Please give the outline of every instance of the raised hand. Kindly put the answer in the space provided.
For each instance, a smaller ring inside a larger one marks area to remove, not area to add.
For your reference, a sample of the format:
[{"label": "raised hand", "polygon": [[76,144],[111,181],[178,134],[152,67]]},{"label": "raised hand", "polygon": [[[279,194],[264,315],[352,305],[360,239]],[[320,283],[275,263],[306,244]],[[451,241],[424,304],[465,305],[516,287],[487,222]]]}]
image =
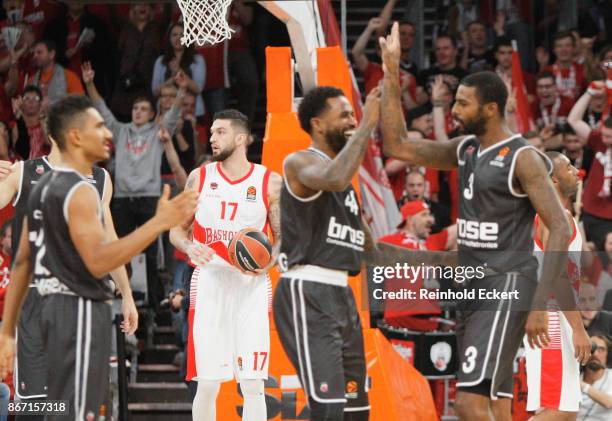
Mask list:
[{"label": "raised hand", "polygon": [[158,202],[155,217],[164,229],[168,230],[173,227],[190,222],[193,218],[197,205],[198,194],[194,191],[188,190],[182,192],[172,199],[170,199],[170,186],[166,184],[164,187],[163,192]]},{"label": "raised hand", "polygon": [[374,17],[369,20],[368,24],[368,28],[372,31],[377,31],[381,29],[385,29],[383,27],[383,23],[384,23],[382,19],[378,17]]},{"label": "raised hand", "polygon": [[83,82],[87,85],[93,83],[95,74],[90,62],[84,62],[81,67],[82,67],[82,76]]},{"label": "raised hand", "polygon": [[385,72],[390,72],[396,74],[399,72],[399,66],[401,54],[401,50],[399,36],[399,24],[394,21],[390,34],[386,37],[380,37],[379,41],[380,45],[383,62],[383,68]]},{"label": "raised hand", "polygon": [[539,47],[537,48],[536,49],[536,59],[539,65],[540,69],[544,68],[545,67],[549,64],[550,55],[548,51],[543,47]]},{"label": "raised hand", "polygon": [[440,75],[435,76],[434,81],[432,85],[432,101],[443,101],[445,96],[447,92],[447,88],[444,81],[444,77],[441,73]]},{"label": "raised hand", "polygon": [[161,126],[159,131],[158,132],[158,136],[162,143],[165,143],[172,140],[170,134],[167,129],[164,128],[166,127]]},{"label": "raised hand", "polygon": [[179,69],[174,78],[175,82],[178,87],[183,89],[187,89],[189,78],[183,71]]}]

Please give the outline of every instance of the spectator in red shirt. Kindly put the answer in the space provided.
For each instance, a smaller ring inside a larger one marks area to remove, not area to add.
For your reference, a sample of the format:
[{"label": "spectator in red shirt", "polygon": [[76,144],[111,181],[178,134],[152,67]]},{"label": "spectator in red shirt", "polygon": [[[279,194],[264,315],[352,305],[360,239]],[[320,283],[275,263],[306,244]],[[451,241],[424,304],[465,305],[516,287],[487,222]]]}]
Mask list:
[{"label": "spectator in red shirt", "polygon": [[[382,79],[384,74],[381,64],[370,61],[365,53],[365,49],[374,32],[384,31],[384,21],[380,18],[376,17],[371,19],[351,50],[353,61],[358,70],[363,74],[365,86],[365,93],[366,95],[377,86]],[[400,80],[402,104],[405,111],[412,109],[416,106],[416,79],[412,74],[400,69]],[[380,57],[380,48],[377,41],[375,45],[377,55]]]},{"label": "spectator in red shirt", "polygon": [[561,96],[555,84],[555,76],[550,72],[543,72],[537,76],[536,83],[536,91],[537,97],[531,106],[531,114],[539,130],[541,130],[547,127],[551,130],[561,127],[566,121],[568,115],[572,108],[574,101],[570,98]]},{"label": "spectator in red shirt", "polygon": [[568,121],[585,146],[587,146],[593,151],[594,157],[583,194],[583,221],[587,239],[595,243],[598,250],[603,249],[604,235],[612,229],[612,117],[607,117],[600,129],[593,130],[587,123],[583,121],[584,114],[594,96],[606,95],[603,82],[595,82],[577,102],[569,114]]},{"label": "spectator in red shirt", "polygon": [[[447,250],[454,247],[456,243],[456,228],[450,227],[438,234],[430,235],[434,219],[426,203],[420,200],[405,203],[401,209],[402,221],[398,226],[398,232],[380,238],[379,242],[390,244],[409,249],[418,250]],[[437,326],[437,320],[429,318],[440,314],[438,302],[426,300],[410,300],[409,304],[403,300],[386,300],[385,305],[385,320],[389,325],[418,330],[434,330]],[[422,276],[417,279],[412,280],[404,279],[386,279],[385,284],[385,291],[399,291],[403,288],[418,291],[425,286]]]},{"label": "spectator in red shirt", "polygon": [[576,45],[576,40],[570,31],[563,31],[556,34],[554,38],[553,50],[557,60],[552,66],[545,67],[542,71],[547,71],[553,74],[556,86],[560,96],[575,101],[587,87],[584,65],[574,61]]}]

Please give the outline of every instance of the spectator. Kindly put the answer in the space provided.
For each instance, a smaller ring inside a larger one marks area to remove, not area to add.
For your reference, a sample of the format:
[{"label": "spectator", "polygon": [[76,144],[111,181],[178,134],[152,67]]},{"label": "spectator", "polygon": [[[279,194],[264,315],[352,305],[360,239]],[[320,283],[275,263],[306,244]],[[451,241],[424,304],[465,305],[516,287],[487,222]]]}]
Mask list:
[{"label": "spectator", "polygon": [[[152,101],[144,97],[136,99],[133,104],[132,119],[131,123],[120,123],[108,108],[94,85],[94,71],[88,63],[83,65],[83,79],[88,93],[97,109],[103,117],[107,127],[112,131],[115,148],[115,186],[112,210],[118,235],[123,237],[148,220],[154,214],[161,191],[161,158],[164,151],[164,145],[159,136],[160,126],[151,121],[155,114]],[[148,302],[151,307],[157,308],[164,295],[163,287],[157,275],[157,242],[153,242],[146,250],[146,258]],[[170,134],[174,133],[179,117],[179,95],[171,109],[164,115],[163,126]],[[179,86],[184,90],[188,82],[179,72],[176,79]]]},{"label": "spectator", "polygon": [[560,128],[566,121],[573,104],[573,100],[567,97],[560,96],[555,83],[555,76],[550,72],[543,72],[536,77],[536,99],[531,106],[531,114],[539,130],[546,128],[554,132],[558,132]]},{"label": "spectator", "polygon": [[487,34],[485,24],[479,21],[473,21],[467,25],[467,31],[462,34],[463,44],[463,53],[461,62],[461,66],[469,72],[467,73],[473,73],[481,71],[492,70],[495,65],[495,58],[493,50],[487,47]]},{"label": "spectator", "polygon": [[205,83],[203,91],[203,97],[205,104],[207,114],[211,116],[220,111],[226,108],[225,88],[229,88],[229,82],[227,56],[228,40],[212,45],[207,45],[196,47],[196,51],[203,56],[206,64],[206,74]]},{"label": "spectator", "polygon": [[[103,20],[90,13],[87,6],[81,1],[73,0],[64,0],[65,8],[62,15],[48,22],[43,33],[44,39],[53,40],[57,48],[57,61],[76,74],[80,74],[82,62],[90,61],[96,70],[96,86],[103,96],[110,94],[113,85],[114,63],[113,55],[115,50],[109,30]],[[93,32],[93,38],[86,37],[80,42],[80,37],[86,29]]]},{"label": "spectator", "polygon": [[[383,20],[379,17],[370,19],[368,25],[364,30],[355,43],[351,52],[353,60],[358,70],[363,74],[365,86],[366,95],[379,84],[384,75],[382,66],[378,63],[371,62],[367,57],[365,53],[365,49],[371,37],[374,32],[383,31]],[[409,73],[400,69],[400,85],[402,90],[401,94],[403,109],[408,110],[412,108],[416,105],[416,79]],[[380,57],[380,47],[377,41],[375,47],[378,57]]]},{"label": "spectator", "polygon": [[12,127],[11,141],[11,146],[14,155],[24,160],[31,159],[46,155],[50,152],[50,146],[42,122],[42,105],[43,99],[41,90],[35,86],[29,86],[24,89],[22,96],[15,102],[17,109],[17,117]]},{"label": "spectator", "polygon": [[585,367],[581,381],[582,397],[579,408],[579,411],[576,419],[582,421],[606,421],[612,419],[612,370],[607,367],[607,360],[612,348],[609,337],[603,334],[595,334],[591,336],[591,341],[595,348],[595,350]]},{"label": "spectator", "polygon": [[34,44],[34,64],[36,71],[32,78],[32,84],[39,87],[43,94],[43,98],[50,105],[70,94],[85,94],[79,77],[73,72],[65,68],[56,62],[56,58],[57,48],[54,42],[49,40],[43,40]]},{"label": "spectator", "polygon": [[[414,41],[416,30],[415,25],[411,22],[404,20],[399,21],[399,32],[401,52],[400,61],[400,69],[411,74],[415,79],[418,75],[418,69],[415,63],[411,61],[411,51]],[[398,0],[388,0],[380,14],[381,24],[376,33],[377,37],[384,36],[391,19],[394,8]]]},{"label": "spectator", "polygon": [[556,34],[554,38],[553,50],[556,57],[555,63],[551,66],[546,67],[542,70],[553,73],[556,86],[560,96],[574,101],[583,93],[587,86],[584,65],[574,61],[576,46],[576,40],[570,31],[564,31]]},{"label": "spectator", "polygon": [[[390,244],[405,248],[417,250],[447,250],[456,246],[456,226],[450,227],[437,234],[430,235],[434,219],[426,203],[420,200],[416,200],[405,203],[401,209],[402,220],[398,226],[398,231],[380,238],[378,242]],[[385,321],[392,326],[425,331],[430,330],[435,330],[438,324],[437,320],[428,317],[440,315],[440,310],[437,302],[426,300],[410,300],[410,306],[401,300],[386,300],[385,305]],[[386,279],[385,286],[385,291],[399,291],[403,289],[409,289],[417,291],[424,287],[428,288],[440,285],[426,284],[428,282],[438,283],[434,280],[426,279],[421,275],[416,279]]]},{"label": "spectator", "polygon": [[36,39],[40,39],[44,28],[47,22],[58,16],[61,10],[61,5],[55,1],[27,0],[3,0],[3,7],[6,12],[8,22],[0,23],[0,28],[8,24],[25,23],[31,26],[33,30]]},{"label": "spectator", "polygon": [[469,23],[479,19],[479,5],[477,0],[457,0],[453,6],[449,8],[447,16],[448,30],[449,35],[457,38],[468,29]]},{"label": "spectator", "polygon": [[259,85],[259,80],[257,67],[250,48],[248,28],[251,24],[253,20],[253,6],[245,4],[243,0],[236,0],[232,2],[230,14],[228,20],[230,27],[234,32],[229,41],[229,55],[228,59],[229,71],[232,81],[233,88],[238,99],[238,110],[247,116],[249,121],[253,121],[254,114],[258,95]]},{"label": "spectator", "polygon": [[531,131],[524,135],[530,144],[543,153],[546,151],[545,145],[543,140],[539,133],[536,131]]},{"label": "spectator", "polygon": [[169,13],[165,13],[161,21],[153,20],[151,4],[139,3],[130,6],[129,13],[129,19],[124,23],[120,33],[118,45],[119,63],[118,76],[111,103],[111,108],[121,121],[127,121],[131,120],[132,106],[136,98],[150,95],[150,89],[154,64],[159,54],[158,46],[162,44],[165,30],[169,21]]},{"label": "spectator", "polygon": [[431,87],[434,81],[436,75],[442,74],[445,81],[449,87],[453,95],[457,88],[461,79],[469,73],[457,64],[457,47],[456,40],[448,35],[440,35],[435,42],[435,52],[436,64],[430,68],[420,72],[418,80],[419,92],[431,95]]},{"label": "spectator", "polygon": [[19,93],[19,88],[25,86],[27,75],[35,73],[34,63],[32,51],[35,41],[32,29],[29,25],[19,24],[18,27],[22,29],[21,36],[16,46],[14,51],[9,51],[8,55],[9,63],[9,67],[7,71],[6,80],[3,87],[6,94],[6,101],[2,100],[0,107],[9,107],[5,112],[10,112],[10,101],[7,100]]},{"label": "spectator", "polygon": [[[512,79],[512,59],[513,47],[510,39],[506,37],[498,37],[495,42],[494,50],[493,48],[496,63],[495,70],[498,75],[504,79]],[[535,98],[535,77],[530,73],[523,69],[523,78],[529,102],[532,102]]]},{"label": "spectator", "polygon": [[[427,189],[431,190],[432,184],[426,179],[427,171],[425,175],[420,170],[428,171],[429,169],[422,168],[419,170],[411,170],[406,176],[405,188],[400,202],[400,206],[412,201],[423,201],[429,208],[434,218],[434,223],[431,228],[432,233],[436,233],[440,232],[451,224],[449,208],[429,198],[427,194]],[[436,175],[438,175],[436,170]]]},{"label": "spectator", "polygon": [[187,47],[181,44],[181,39],[183,32],[183,25],[178,23],[172,25],[169,32],[169,39],[164,50],[163,55],[157,58],[154,66],[152,82],[151,88],[154,95],[159,96],[164,83],[172,82],[179,71],[184,72],[187,82],[187,89],[197,95],[196,106],[196,116],[201,118],[204,114],[204,105],[201,93],[204,87],[206,76],[206,66],[204,60],[201,55],[195,53],[193,47]]},{"label": "spectator", "polygon": [[579,170],[584,170],[588,175],[593,159],[593,153],[591,149],[583,145],[583,144],[570,125],[566,125],[562,133],[562,144],[563,146],[560,151],[563,155],[567,156],[573,166]]},{"label": "spectator", "polygon": [[600,129],[602,122],[602,118],[605,112],[607,104],[607,99],[608,99],[606,95],[598,95],[592,97],[588,108],[584,115],[583,120],[593,129]]},{"label": "spectator", "polygon": [[603,297],[594,285],[589,283],[582,283],[579,291],[578,306],[584,326],[588,334],[591,335],[597,332],[603,332],[608,336],[612,335],[612,313],[600,310],[602,304],[601,300]]},{"label": "spectator", "polygon": [[583,221],[588,240],[594,242],[598,250],[603,249],[604,234],[612,230],[612,198],[611,194],[612,174],[612,117],[608,117],[599,129],[594,130],[582,119],[593,97],[606,95],[603,82],[594,82],[592,87],[579,99],[569,114],[568,121],[582,142],[583,146],[587,146],[594,152],[594,158],[583,193]]}]

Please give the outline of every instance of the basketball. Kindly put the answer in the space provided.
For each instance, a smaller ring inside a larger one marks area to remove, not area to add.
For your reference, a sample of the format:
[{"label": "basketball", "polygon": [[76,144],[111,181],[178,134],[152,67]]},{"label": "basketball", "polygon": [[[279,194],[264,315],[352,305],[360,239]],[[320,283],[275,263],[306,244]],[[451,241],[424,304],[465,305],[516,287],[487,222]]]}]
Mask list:
[{"label": "basketball", "polygon": [[252,271],[263,268],[268,265],[271,259],[272,251],[272,247],[266,234],[254,228],[247,228],[240,231],[233,237],[228,246],[228,252],[231,264],[242,270],[248,271]]}]

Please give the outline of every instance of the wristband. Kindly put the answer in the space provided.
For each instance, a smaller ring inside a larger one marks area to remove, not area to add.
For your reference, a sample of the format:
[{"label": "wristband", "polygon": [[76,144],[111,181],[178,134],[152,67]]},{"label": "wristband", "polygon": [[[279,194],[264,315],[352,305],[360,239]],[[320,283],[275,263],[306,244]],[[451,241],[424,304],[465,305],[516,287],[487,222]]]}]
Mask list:
[{"label": "wristband", "polygon": [[445,101],[443,100],[433,100],[432,103],[434,107],[442,107],[442,109],[445,105]]}]

